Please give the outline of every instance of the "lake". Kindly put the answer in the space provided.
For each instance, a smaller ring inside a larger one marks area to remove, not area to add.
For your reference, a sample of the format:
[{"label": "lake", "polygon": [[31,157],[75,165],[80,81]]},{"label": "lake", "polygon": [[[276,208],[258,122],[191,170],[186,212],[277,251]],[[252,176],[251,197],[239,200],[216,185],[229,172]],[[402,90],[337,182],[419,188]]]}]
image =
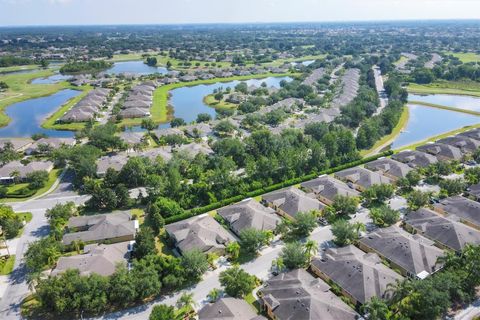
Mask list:
[{"label": "lake", "polygon": [[416,101],[429,103],[458,108],[476,111],[480,111],[480,98],[469,96],[457,95],[441,94],[419,95],[413,94],[409,94],[409,101]]},{"label": "lake", "polygon": [[30,83],[35,84],[52,84],[67,80],[71,78],[72,77],[68,75],[56,74],[55,74],[48,77],[42,78],[37,78],[31,81],[33,82]]},{"label": "lake", "polygon": [[145,75],[158,73],[163,74],[169,73],[167,69],[163,67],[157,67],[149,66],[142,61],[126,61],[124,62],[117,62],[113,64],[113,67],[107,70],[106,73],[111,74],[128,74]]},{"label": "lake", "polygon": [[410,113],[407,125],[393,143],[391,147],[394,149],[412,144],[440,134],[464,127],[470,125],[480,123],[480,117],[473,115],[429,107],[412,104],[408,104],[409,112]]},{"label": "lake", "polygon": [[52,95],[35,99],[28,100],[10,105],[5,109],[5,113],[12,119],[8,126],[0,128],[0,138],[29,137],[33,134],[38,133],[43,133],[51,137],[73,137],[75,132],[67,131],[48,130],[41,127],[43,120],[72,98],[80,94],[81,91],[66,89],[58,92]]}]

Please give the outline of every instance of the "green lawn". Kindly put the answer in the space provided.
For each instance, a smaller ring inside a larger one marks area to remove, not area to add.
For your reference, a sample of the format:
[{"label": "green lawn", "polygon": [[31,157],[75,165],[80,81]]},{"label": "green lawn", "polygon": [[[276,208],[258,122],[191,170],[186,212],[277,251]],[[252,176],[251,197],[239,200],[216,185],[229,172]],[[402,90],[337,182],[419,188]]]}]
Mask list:
[{"label": "green lawn", "polygon": [[17,71],[30,70],[38,69],[40,67],[37,65],[23,65],[21,66],[2,67],[0,67],[0,74],[3,73],[13,72]]},{"label": "green lawn", "polygon": [[63,89],[70,87],[69,82],[61,82],[54,84],[30,84],[31,81],[36,78],[47,77],[53,74],[54,70],[48,69],[50,70],[39,70],[38,72],[15,74],[10,74],[0,75],[0,81],[6,82],[9,87],[10,88],[0,94],[0,127],[8,125],[11,119],[3,112],[6,107],[12,104],[31,99],[51,95]]},{"label": "green lawn", "polygon": [[409,101],[409,103],[419,105],[430,107],[434,108],[447,110],[451,111],[464,113],[473,115],[480,116],[480,112],[472,110],[465,109],[453,107],[446,106],[430,103],[419,101]]},{"label": "green lawn", "polygon": [[272,62],[266,63],[261,65],[272,66],[278,66],[282,65],[286,63],[295,62],[301,62],[311,60],[315,60],[324,59],[326,56],[326,54],[322,54],[318,55],[309,55],[296,58],[278,59]]},{"label": "green lawn", "polygon": [[13,270],[14,265],[15,261],[15,255],[10,255],[8,259],[4,262],[0,263],[0,275],[6,275],[10,274]]},{"label": "green lawn", "polygon": [[113,62],[132,61],[138,60],[142,60],[143,59],[142,55],[145,53],[130,53],[128,54],[123,54],[113,55],[113,58],[108,60],[108,61]]},{"label": "green lawn", "polygon": [[476,62],[480,62],[480,54],[469,52],[465,53],[461,53],[447,52],[447,54],[450,54],[458,58],[461,62],[465,63]]},{"label": "green lawn", "polygon": [[85,127],[85,123],[56,123],[57,120],[67,111],[87,95],[93,88],[90,86],[82,86],[84,87],[74,88],[75,89],[82,90],[83,92],[77,96],[71,99],[66,103],[62,106],[54,113],[42,123],[42,127],[46,129],[61,130],[66,130],[77,131],[82,129]]},{"label": "green lawn", "polygon": [[[228,82],[238,80],[260,79],[270,77],[299,76],[295,73],[286,73],[280,74],[270,73],[261,74],[252,76],[237,76],[225,78],[217,78],[205,80],[199,80],[188,82],[182,82],[161,86],[155,90],[153,97],[153,102],[150,111],[152,120],[156,123],[164,123],[169,121],[168,102],[169,91],[175,89],[183,87],[194,86],[202,84],[211,84],[219,82]],[[134,119],[123,119],[119,125],[128,126],[140,125],[143,118],[136,118]]]},{"label": "green lawn", "polygon": [[236,104],[230,103],[224,100],[219,101],[215,99],[214,95],[212,94],[211,94],[204,97],[203,102],[207,105],[214,108],[221,109],[230,109],[235,108],[238,106]]},{"label": "green lawn", "polygon": [[[19,202],[24,201],[37,196],[41,195],[49,190],[53,185],[61,173],[61,169],[53,169],[49,174],[49,178],[47,182],[44,187],[36,191],[34,195],[30,197],[26,198],[6,198],[0,199],[0,203],[11,202]],[[29,184],[20,184],[24,187],[28,185]]]},{"label": "green lawn", "polygon": [[427,94],[444,94],[467,95],[480,97],[480,83],[471,81],[438,81],[431,84],[426,85],[422,85],[410,83],[407,88],[410,93]]}]

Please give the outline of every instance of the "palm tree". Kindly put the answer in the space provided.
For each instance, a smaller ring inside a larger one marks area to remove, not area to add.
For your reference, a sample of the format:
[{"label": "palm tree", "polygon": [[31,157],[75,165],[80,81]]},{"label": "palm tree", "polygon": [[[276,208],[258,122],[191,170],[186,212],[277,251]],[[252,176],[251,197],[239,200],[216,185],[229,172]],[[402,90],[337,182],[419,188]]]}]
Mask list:
[{"label": "palm tree", "polygon": [[177,308],[181,309],[182,308],[193,309],[193,308],[196,304],[196,303],[193,298],[193,293],[183,293],[179,299],[176,304]]},{"label": "palm tree", "polygon": [[315,241],[310,239],[309,238],[305,244],[305,252],[308,257],[308,260],[311,261],[312,256],[314,256],[318,251],[318,243]]},{"label": "palm tree", "polygon": [[278,257],[278,258],[272,261],[272,270],[279,272],[279,273],[283,271],[285,267],[285,265],[282,258],[280,257]]},{"label": "palm tree", "polygon": [[229,242],[226,247],[226,251],[229,255],[231,260],[235,260],[238,259],[240,252],[240,245],[237,243],[239,242]]},{"label": "palm tree", "polygon": [[360,236],[360,232],[362,231],[366,231],[366,227],[365,224],[364,224],[360,222],[357,222],[353,223],[353,226],[356,232],[356,235],[358,239]]},{"label": "palm tree", "polygon": [[222,293],[220,289],[214,288],[209,293],[207,297],[212,303],[217,301],[220,297]]},{"label": "palm tree", "polygon": [[370,301],[363,305],[362,310],[363,308],[363,311],[367,316],[369,320],[386,320],[390,319],[391,315],[391,313],[387,305],[383,300],[379,298],[374,296]]}]

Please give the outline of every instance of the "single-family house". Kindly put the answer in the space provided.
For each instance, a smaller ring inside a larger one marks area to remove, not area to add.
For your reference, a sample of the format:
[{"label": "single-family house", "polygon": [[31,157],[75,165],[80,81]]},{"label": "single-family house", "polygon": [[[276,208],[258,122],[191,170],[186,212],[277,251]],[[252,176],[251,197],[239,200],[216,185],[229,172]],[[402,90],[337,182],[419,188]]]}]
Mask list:
[{"label": "single-family house", "polygon": [[337,172],[334,174],[335,178],[345,181],[347,183],[352,184],[354,188],[361,192],[365,190],[374,185],[388,184],[392,184],[393,180],[376,172],[371,171],[361,167],[354,167]]},{"label": "single-family house", "polygon": [[394,160],[390,158],[381,158],[374,161],[365,164],[365,168],[372,171],[375,171],[395,181],[401,178],[405,178],[408,173],[413,170],[411,167],[404,163]]},{"label": "single-family house", "polygon": [[453,196],[441,200],[438,204],[435,205],[434,210],[438,212],[446,215],[451,218],[455,219],[475,228],[480,230],[480,203],[461,196]]},{"label": "single-family house", "polygon": [[266,320],[266,318],[260,315],[257,315],[256,310],[243,299],[234,298],[230,297],[225,297],[220,299],[213,303],[208,304],[198,311],[198,319],[201,320]]},{"label": "single-family house", "polygon": [[391,156],[391,158],[400,162],[405,163],[414,168],[422,168],[438,162],[438,159],[433,155],[415,150],[407,150],[398,153]]},{"label": "single-family house", "polygon": [[294,187],[290,187],[285,189],[280,190],[269,193],[262,196],[262,201],[267,205],[275,210],[280,215],[290,218],[294,218],[299,212],[322,211],[326,206],[316,199],[314,195],[306,193]]},{"label": "single-family house", "polygon": [[460,160],[463,155],[460,149],[451,145],[440,143],[427,143],[427,144],[417,147],[417,150],[423,152],[430,154],[436,157],[439,161],[443,161]]},{"label": "single-family house", "polygon": [[453,146],[454,147],[459,148],[463,154],[471,154],[475,152],[479,147],[480,149],[480,141],[469,137],[467,136],[455,135],[457,136],[453,136],[438,140],[437,143],[440,143]]},{"label": "single-family house", "polygon": [[345,183],[332,177],[327,175],[323,175],[315,179],[301,183],[301,187],[308,192],[314,193],[320,201],[330,205],[334,202],[336,196],[341,196],[356,197],[361,196],[359,192]]}]

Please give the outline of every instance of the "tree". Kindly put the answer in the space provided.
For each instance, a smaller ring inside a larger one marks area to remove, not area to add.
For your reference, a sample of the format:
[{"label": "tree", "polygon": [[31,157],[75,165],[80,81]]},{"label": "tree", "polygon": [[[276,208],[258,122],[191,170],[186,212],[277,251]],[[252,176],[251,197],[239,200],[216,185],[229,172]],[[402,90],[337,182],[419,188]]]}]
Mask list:
[{"label": "tree", "polygon": [[157,58],[155,57],[147,57],[146,62],[147,65],[150,66],[156,66],[157,64]]},{"label": "tree", "polygon": [[260,248],[268,243],[266,232],[252,228],[247,228],[240,231],[241,246],[245,251],[252,254],[256,254]]},{"label": "tree", "polygon": [[226,136],[231,134],[237,129],[235,125],[233,125],[230,121],[226,120],[224,120],[219,122],[214,126],[214,128],[213,129],[216,135],[221,136]]},{"label": "tree", "polygon": [[114,123],[110,123],[93,127],[87,134],[88,139],[90,144],[104,151],[113,150],[118,150],[124,148],[124,144],[120,137],[116,135],[117,129]]},{"label": "tree", "polygon": [[121,264],[118,265],[114,274],[110,277],[110,281],[109,300],[111,304],[120,306],[121,307],[125,307],[136,300],[137,294],[131,275],[125,265]]},{"label": "tree", "polygon": [[420,209],[420,208],[428,205],[430,201],[431,196],[431,192],[423,192],[419,190],[414,190],[408,194],[406,198],[408,206],[409,209],[413,211]]},{"label": "tree", "polygon": [[234,260],[238,259],[240,252],[240,246],[238,242],[229,242],[226,246],[226,252],[229,256],[231,260],[236,261]]},{"label": "tree", "polygon": [[465,188],[465,183],[463,179],[459,178],[457,179],[445,179],[441,180],[439,186],[440,184],[441,192],[445,193],[449,196],[453,196],[461,194]]},{"label": "tree", "polygon": [[378,205],[383,203],[394,195],[395,190],[393,185],[389,184],[374,184],[363,192],[362,195],[365,201],[368,206],[373,205]]},{"label": "tree", "polygon": [[238,266],[234,266],[221,272],[219,278],[220,284],[224,287],[227,294],[232,297],[241,298],[251,293],[256,286],[256,280],[255,276],[250,275]]},{"label": "tree", "polygon": [[177,308],[182,309],[182,308],[193,309],[193,308],[195,305],[196,304],[193,298],[193,293],[186,293],[186,292],[181,295],[181,297],[177,300],[176,304]]},{"label": "tree", "polygon": [[184,121],[182,118],[175,118],[171,120],[170,124],[172,128],[177,127],[183,126],[186,125],[185,119]]},{"label": "tree", "polygon": [[351,215],[355,214],[359,203],[358,198],[349,196],[337,195],[336,195],[332,204],[333,205],[331,205],[336,215],[345,216]]},{"label": "tree", "polygon": [[351,224],[347,221],[342,219],[339,219],[333,223],[331,227],[331,231],[334,237],[333,241],[336,245],[341,246],[345,246],[354,242],[358,237],[355,226]]},{"label": "tree", "polygon": [[159,197],[155,204],[158,208],[160,213],[165,217],[180,215],[184,213],[184,211],[178,203],[174,200],[164,197]]},{"label": "tree", "polygon": [[210,302],[212,303],[217,301],[221,296],[222,295],[222,291],[219,289],[215,288],[211,290],[207,296]]},{"label": "tree", "polygon": [[49,175],[47,171],[32,171],[34,172],[27,173],[26,177],[29,182],[29,187],[34,190],[37,190],[44,187],[49,179]]},{"label": "tree", "polygon": [[380,227],[386,227],[390,226],[394,224],[398,221],[400,217],[400,213],[397,211],[390,208],[389,206],[385,205],[380,205],[382,206],[371,208],[370,210],[370,214],[369,214],[373,221],[375,225],[379,226]]},{"label": "tree", "polygon": [[134,260],[133,267],[131,271],[131,278],[137,294],[136,300],[140,301],[157,295],[161,292],[162,284],[157,268],[158,268],[155,264],[151,263],[151,259],[148,259],[154,255],[150,255],[142,259],[138,259]]},{"label": "tree", "polygon": [[210,114],[206,113],[199,113],[197,116],[196,122],[198,123],[207,122],[211,120],[212,120],[212,118]]},{"label": "tree", "polygon": [[47,267],[52,267],[60,256],[62,249],[61,244],[51,237],[46,237],[34,242],[29,245],[27,250],[25,254],[25,263],[29,272],[38,272],[42,271]]},{"label": "tree", "polygon": [[163,304],[159,304],[161,305],[155,305],[149,317],[149,320],[172,320],[176,319],[176,315],[174,307]]},{"label": "tree", "polygon": [[362,308],[363,312],[367,315],[369,320],[385,320],[390,319],[391,315],[391,313],[388,306],[385,301],[375,296],[370,299],[371,300],[364,304]]},{"label": "tree", "polygon": [[315,241],[310,239],[309,238],[305,244],[305,252],[307,256],[307,260],[310,261],[311,261],[312,256],[314,256],[318,251],[318,243]]},{"label": "tree", "polygon": [[308,257],[303,246],[298,242],[292,242],[286,244],[281,253],[280,256],[284,264],[287,269],[293,269],[300,268],[304,267],[307,263]]},{"label": "tree", "polygon": [[209,265],[206,254],[201,251],[197,249],[194,249],[189,251],[183,252],[182,255],[181,263],[185,271],[186,278],[191,280],[196,281],[200,280],[202,276],[208,269]]},{"label": "tree", "polygon": [[78,211],[74,202],[68,202],[64,204],[56,204],[53,208],[46,210],[46,217],[48,218],[50,226],[50,235],[54,237],[58,242],[63,237],[64,229],[69,219],[74,216],[78,215]]},{"label": "tree", "polygon": [[141,126],[142,128],[148,130],[146,131],[151,131],[157,129],[158,127],[158,125],[154,122],[152,118],[144,118],[143,120],[142,118]]},{"label": "tree", "polygon": [[138,260],[150,254],[156,254],[157,252],[155,242],[155,238],[153,232],[151,228],[146,226],[142,226],[135,236],[135,243],[133,247],[133,254]]},{"label": "tree", "polygon": [[6,239],[10,239],[14,238],[18,235],[20,231],[23,226],[22,222],[19,216],[15,213],[11,207],[0,204],[0,225]]}]

